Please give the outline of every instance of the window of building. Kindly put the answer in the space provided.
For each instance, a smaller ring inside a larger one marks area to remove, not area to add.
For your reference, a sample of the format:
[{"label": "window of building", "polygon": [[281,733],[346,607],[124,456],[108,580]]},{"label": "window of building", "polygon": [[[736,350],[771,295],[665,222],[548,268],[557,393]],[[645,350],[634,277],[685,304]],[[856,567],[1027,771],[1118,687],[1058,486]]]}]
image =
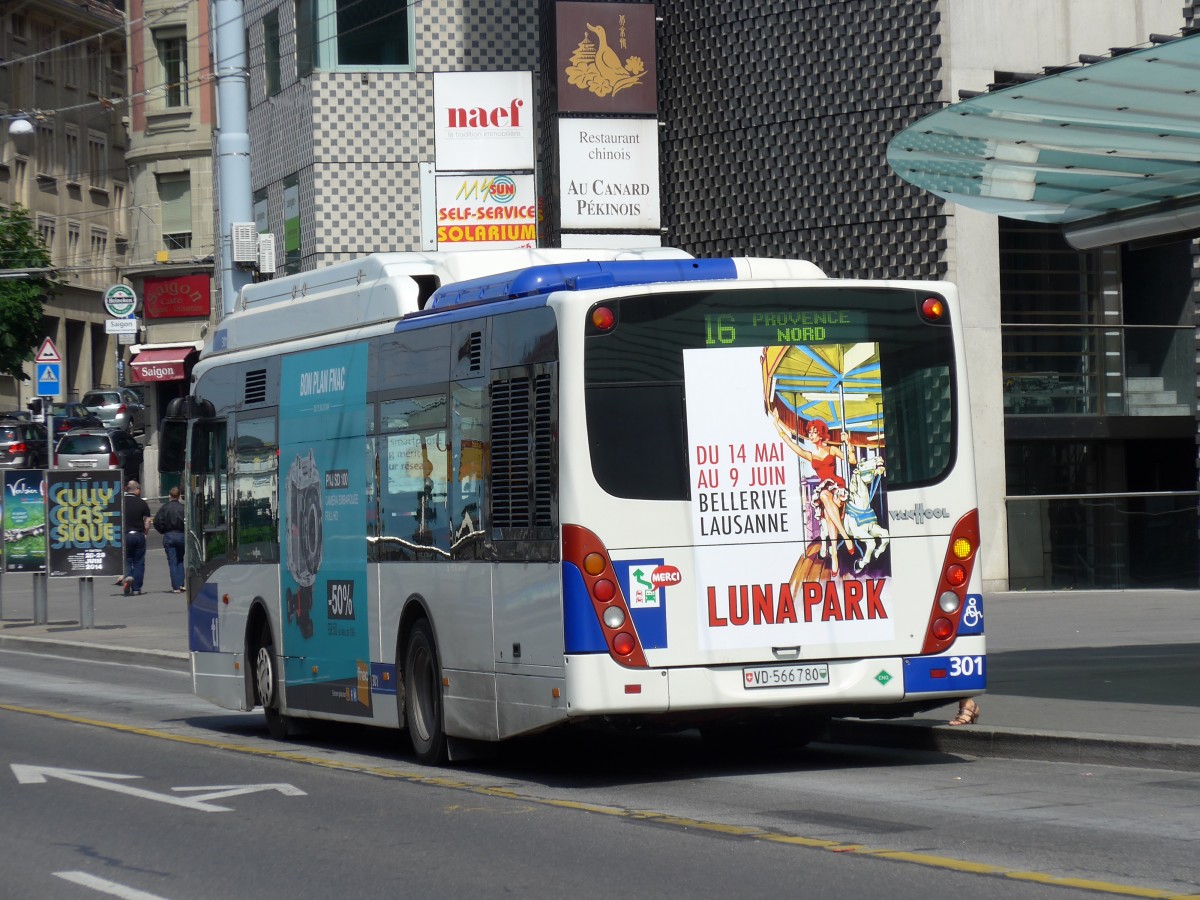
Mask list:
[{"label": "window of building", "polygon": [[67,250],[66,261],[68,265],[75,266],[79,261],[79,257],[81,230],[80,223],[72,222],[67,225]]},{"label": "window of building", "polygon": [[89,176],[93,188],[102,189],[106,187],[108,179],[107,162],[107,137],[102,133],[91,131],[88,137],[88,154]]},{"label": "window of building", "polygon": [[36,130],[36,159],[37,171],[38,175],[52,176],[54,172],[55,148],[55,128],[51,125],[37,125]]},{"label": "window of building", "polygon": [[37,220],[37,231],[44,245],[49,251],[53,252],[56,230],[55,219],[45,216],[39,216]]},{"label": "window of building", "polygon": [[102,96],[104,89],[104,57],[100,43],[100,39],[96,38],[81,46],[86,61],[87,71],[87,82],[86,89],[89,94],[97,97]]},{"label": "window of building", "polygon": [[272,96],[279,93],[281,86],[280,55],[280,41],[278,12],[273,10],[263,18],[264,44],[264,65],[267,96]]},{"label": "window of building", "polygon": [[109,235],[107,229],[92,227],[90,237],[90,264],[97,267],[105,266],[108,256],[108,247]]},{"label": "window of building", "polygon": [[63,54],[63,64],[64,82],[69,87],[75,87],[79,86],[80,70],[80,62],[84,52],[84,44],[75,42],[79,41],[79,35],[64,33],[63,40],[65,47]]},{"label": "window of building", "polygon": [[317,21],[314,15],[314,0],[296,0],[295,7],[296,33],[296,55],[297,77],[303,77],[311,74],[316,65],[319,42],[317,36]]},{"label": "window of building", "polygon": [[401,66],[410,64],[409,45],[410,24],[409,17],[410,4],[396,3],[391,0],[336,0],[337,64],[341,66]]},{"label": "window of building", "polygon": [[164,247],[169,250],[188,249],[192,246],[192,215],[189,173],[158,174],[157,183],[159,196]]},{"label": "window of building", "polygon": [[302,78],[317,68],[346,68],[407,67],[412,65],[412,4],[388,0],[295,0],[297,61],[297,75]]},{"label": "window of building", "polygon": [[158,56],[158,65],[164,106],[168,108],[177,108],[187,106],[189,102],[189,79],[186,36],[182,28],[161,29],[153,33]]},{"label": "window of building", "polygon": [[80,152],[80,140],[77,125],[69,124],[64,127],[64,143],[66,178],[70,182],[78,182],[82,176],[82,172]]},{"label": "window of building", "polygon": [[284,274],[294,274],[300,272],[301,258],[301,231],[299,177],[294,174],[284,179]]},{"label": "window of building", "polygon": [[14,191],[13,198],[15,202],[19,203],[23,206],[28,206],[28,198],[27,181],[28,175],[27,160],[20,158],[14,158],[12,162],[13,173]]},{"label": "window of building", "polygon": [[36,78],[45,81],[53,81],[54,73],[53,65],[55,53],[54,28],[44,24],[35,24],[33,28],[35,58],[34,59],[34,73]]},{"label": "window of building", "polygon": [[253,204],[253,212],[257,230],[259,234],[265,234],[270,232],[269,221],[268,198],[268,193],[266,189],[261,189],[254,192],[252,200]]}]

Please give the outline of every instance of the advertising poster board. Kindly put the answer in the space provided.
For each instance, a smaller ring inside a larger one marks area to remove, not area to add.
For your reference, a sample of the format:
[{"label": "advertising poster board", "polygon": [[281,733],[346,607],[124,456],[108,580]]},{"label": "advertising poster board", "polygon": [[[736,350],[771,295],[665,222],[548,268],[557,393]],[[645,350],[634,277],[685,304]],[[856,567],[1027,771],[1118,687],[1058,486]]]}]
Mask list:
[{"label": "advertising poster board", "polygon": [[532,248],[537,246],[537,202],[535,177],[529,174],[477,173],[471,175],[441,176],[436,177],[437,223],[437,250],[442,251],[450,250]]},{"label": "advertising poster board", "polygon": [[290,707],[343,715],[369,717],[372,709],[371,635],[368,620],[367,573],[367,471],[361,443],[367,431],[366,377],[367,353],[365,344],[326,348],[285,356],[281,366],[279,491],[281,532],[281,580],[285,618],[280,627]]},{"label": "advertising poster board", "polygon": [[[725,347],[684,350],[693,528],[703,614],[698,617],[701,646],[717,649],[804,644],[845,645],[890,640],[894,637],[890,547],[887,534],[886,476],[878,345],[871,343]],[[773,616],[743,620],[739,613],[751,598],[769,598],[775,604]]]},{"label": "advertising poster board", "polygon": [[17,470],[3,472],[3,555],[4,571],[26,573],[44,572],[46,568],[45,489],[45,473],[37,470]]},{"label": "advertising poster board", "polygon": [[122,509],[122,474],[119,469],[82,471],[49,470],[46,479],[45,518],[47,533],[47,570],[50,577],[116,576],[124,572]]}]

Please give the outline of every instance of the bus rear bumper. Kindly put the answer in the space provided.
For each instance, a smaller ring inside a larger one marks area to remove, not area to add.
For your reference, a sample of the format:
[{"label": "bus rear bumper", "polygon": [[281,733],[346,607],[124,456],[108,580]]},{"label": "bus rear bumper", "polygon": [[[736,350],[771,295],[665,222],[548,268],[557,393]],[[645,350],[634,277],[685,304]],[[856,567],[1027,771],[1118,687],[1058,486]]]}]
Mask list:
[{"label": "bus rear bumper", "polygon": [[225,709],[247,711],[251,709],[246,697],[245,662],[243,653],[203,652],[194,651],[190,653],[193,679],[193,690],[196,695]]},{"label": "bus rear bumper", "polygon": [[666,669],[628,669],[599,654],[568,657],[567,690],[569,716],[608,714],[646,714],[731,709],[769,708],[856,703],[875,704],[901,702],[904,698],[904,661],[898,657],[828,662],[829,684],[747,689],[745,669],[760,667],[739,666],[689,667]]},{"label": "bus rear bumper", "polygon": [[749,687],[748,671],[787,664],[700,666],[671,668],[631,669],[620,666],[604,654],[569,655],[566,659],[566,697],[569,716],[672,713],[713,710],[823,706],[844,708],[860,705],[873,708],[915,700],[950,699],[982,693],[986,686],[984,639],[980,636],[959,638],[949,653],[939,656],[883,657],[861,659],[804,662],[805,666],[828,666],[828,684],[772,687]]}]

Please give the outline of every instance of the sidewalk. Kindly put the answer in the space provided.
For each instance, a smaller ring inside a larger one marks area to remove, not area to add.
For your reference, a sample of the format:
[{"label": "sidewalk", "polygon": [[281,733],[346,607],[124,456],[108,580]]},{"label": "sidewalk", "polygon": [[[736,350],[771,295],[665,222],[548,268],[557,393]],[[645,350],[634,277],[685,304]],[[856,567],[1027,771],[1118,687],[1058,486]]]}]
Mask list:
[{"label": "sidewalk", "polygon": [[[944,723],[956,712],[954,705],[911,719],[891,721],[836,720],[829,736],[835,741],[973,755],[1067,761],[1200,771],[1200,591],[1073,592],[1001,593],[985,596],[989,675],[988,693],[979,700],[983,715],[975,726],[951,728]],[[49,579],[47,625],[33,625],[32,576],[4,574],[0,583],[0,649],[20,648],[90,658],[109,658],[188,670],[185,597],[170,593],[166,559],[159,534],[150,534],[143,596],[126,598],[110,579],[94,579],[94,628],[80,629],[79,583],[73,579]]]}]

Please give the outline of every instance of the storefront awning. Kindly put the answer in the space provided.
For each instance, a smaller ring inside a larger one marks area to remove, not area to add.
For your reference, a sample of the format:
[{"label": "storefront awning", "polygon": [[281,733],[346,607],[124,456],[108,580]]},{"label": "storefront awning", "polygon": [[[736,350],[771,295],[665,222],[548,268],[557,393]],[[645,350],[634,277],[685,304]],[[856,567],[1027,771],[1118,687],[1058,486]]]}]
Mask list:
[{"label": "storefront awning", "polygon": [[916,122],[892,138],[886,155],[891,168],[903,179],[955,203],[1001,216],[1063,225],[1067,240],[1080,249],[1200,229],[1200,33],[1133,50],[1115,49],[1110,58],[1083,57],[1085,63],[1042,77],[1018,76],[1018,83],[955,103]]},{"label": "storefront awning", "polygon": [[189,357],[198,353],[192,344],[175,347],[148,349],[140,351],[131,363],[134,382],[143,383],[184,380],[187,376],[186,365]]}]

